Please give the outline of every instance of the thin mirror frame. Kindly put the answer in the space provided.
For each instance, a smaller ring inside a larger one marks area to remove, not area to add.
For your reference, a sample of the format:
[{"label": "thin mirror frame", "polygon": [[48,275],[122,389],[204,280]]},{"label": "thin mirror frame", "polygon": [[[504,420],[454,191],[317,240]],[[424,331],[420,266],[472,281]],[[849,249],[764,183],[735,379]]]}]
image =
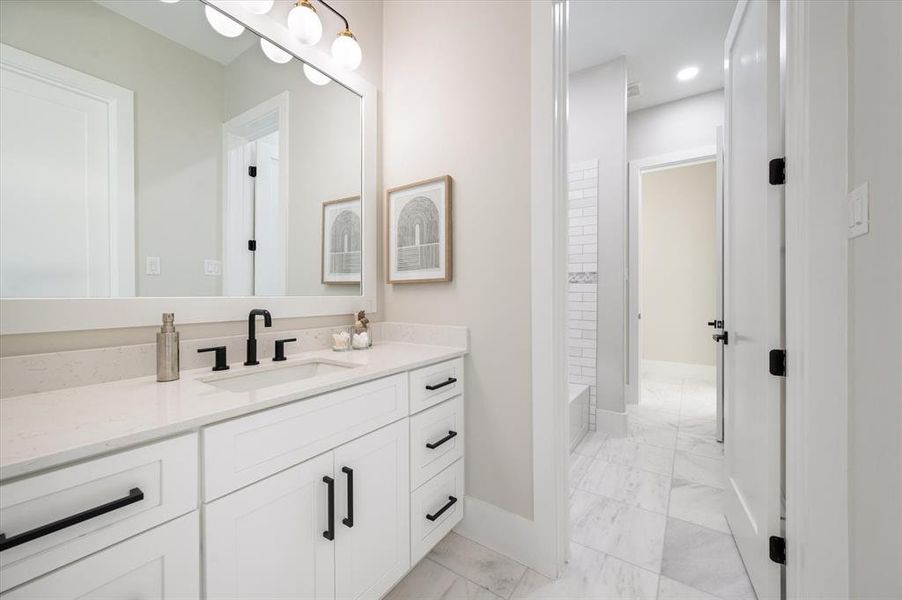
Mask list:
[{"label": "thin mirror frame", "polygon": [[337,83],[361,98],[362,159],[361,164],[361,204],[363,248],[361,295],[355,296],[157,297],[89,298],[0,298],[0,335],[150,326],[159,324],[161,312],[174,312],[179,323],[205,323],[243,320],[252,308],[265,307],[277,318],[310,317],[349,314],[362,310],[377,312],[377,207],[379,200],[377,185],[377,88],[366,79],[337,65],[330,55],[314,47],[303,46],[289,34],[286,26],[267,15],[256,15],[244,9],[241,3],[228,0],[199,0],[243,24],[250,34],[264,38],[330,77]]}]

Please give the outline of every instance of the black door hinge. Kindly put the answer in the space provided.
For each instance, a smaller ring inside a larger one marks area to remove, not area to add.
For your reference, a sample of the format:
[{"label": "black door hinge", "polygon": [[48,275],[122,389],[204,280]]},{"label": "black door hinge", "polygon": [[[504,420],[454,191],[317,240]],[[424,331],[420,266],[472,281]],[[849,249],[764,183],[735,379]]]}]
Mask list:
[{"label": "black door hinge", "polygon": [[785,184],[785,158],[780,158],[772,159],[769,163],[769,183],[772,185],[780,185]]},{"label": "black door hinge", "polygon": [[771,536],[769,539],[769,556],[772,561],[776,563],[786,565],[786,551],[785,538],[776,536]]},{"label": "black door hinge", "polygon": [[786,354],[785,350],[779,349],[772,349],[769,353],[769,373],[774,376],[785,377],[786,373]]},{"label": "black door hinge", "polygon": [[248,240],[248,250],[251,251],[256,251],[257,247],[256,246],[256,240]]},{"label": "black door hinge", "polygon": [[257,167],[255,166],[249,166],[248,169],[248,173],[249,177],[253,178],[256,177],[257,173]]}]

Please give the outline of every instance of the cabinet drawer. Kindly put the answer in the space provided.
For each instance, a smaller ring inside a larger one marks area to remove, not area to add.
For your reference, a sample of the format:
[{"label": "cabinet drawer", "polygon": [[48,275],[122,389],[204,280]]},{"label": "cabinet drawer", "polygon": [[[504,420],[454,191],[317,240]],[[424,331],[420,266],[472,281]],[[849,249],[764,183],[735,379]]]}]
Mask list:
[{"label": "cabinet drawer", "polygon": [[464,386],[464,380],[463,357],[418,369],[410,372],[410,410],[411,414],[418,412],[439,403],[463,392]]},{"label": "cabinet drawer", "polygon": [[415,489],[463,456],[464,425],[463,396],[458,396],[412,416],[410,420],[411,458],[411,490]]},{"label": "cabinet drawer", "polygon": [[329,450],[345,442],[404,417],[408,414],[407,381],[404,373],[300,401],[205,428],[202,433],[204,456],[204,499],[209,501]]},{"label": "cabinet drawer", "polygon": [[[16,481],[0,486],[0,530],[6,537],[6,544],[20,543],[0,550],[0,591],[8,589],[197,508],[198,473],[197,434],[190,434]],[[67,526],[39,535],[38,529],[54,523]],[[24,535],[32,531],[36,537]]]},{"label": "cabinet drawer", "polygon": [[411,494],[411,564],[416,564],[462,519],[464,496],[464,461],[462,458],[426,483]]},{"label": "cabinet drawer", "polygon": [[176,520],[139,535],[26,584],[4,595],[4,600],[61,600],[90,598],[101,599],[124,599],[187,600],[200,598],[199,550],[199,514],[195,511]]}]

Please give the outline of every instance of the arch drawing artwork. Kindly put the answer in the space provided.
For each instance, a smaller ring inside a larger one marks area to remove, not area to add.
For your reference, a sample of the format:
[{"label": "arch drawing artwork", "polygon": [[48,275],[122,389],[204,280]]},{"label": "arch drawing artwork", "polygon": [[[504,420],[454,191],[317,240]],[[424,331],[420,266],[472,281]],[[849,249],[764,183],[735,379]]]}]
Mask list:
[{"label": "arch drawing artwork", "polygon": [[386,192],[385,221],[386,225],[385,240],[387,275],[387,282],[393,284],[404,283],[449,282],[452,276],[451,243],[451,179],[449,175],[391,189]]},{"label": "arch drawing artwork", "polygon": [[322,211],[322,284],[359,284],[362,260],[362,228],[359,196],[323,202]]}]

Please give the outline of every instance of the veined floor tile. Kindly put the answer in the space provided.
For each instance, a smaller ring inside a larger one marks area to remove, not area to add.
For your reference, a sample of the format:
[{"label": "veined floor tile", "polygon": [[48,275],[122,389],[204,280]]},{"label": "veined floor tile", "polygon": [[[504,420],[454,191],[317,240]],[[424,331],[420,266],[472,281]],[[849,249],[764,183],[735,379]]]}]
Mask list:
[{"label": "veined floor tile", "polygon": [[675,459],[673,477],[718,488],[724,488],[723,473],[723,460],[705,457],[680,451],[677,451]]},{"label": "veined floor tile", "polygon": [[577,487],[579,489],[618,500],[634,506],[655,512],[666,514],[671,481],[668,476],[632,468],[596,459],[591,464]]},{"label": "veined floor tile", "polygon": [[571,538],[574,542],[605,553],[614,557],[658,573],[660,568],[666,519],[664,515],[640,509],[619,501],[576,490],[570,499]]},{"label": "veined floor tile", "polygon": [[527,571],[514,593],[512,600],[596,600],[633,599],[652,600],[656,597],[657,575],[653,573],[599,552],[576,544],[571,544],[570,558],[559,579],[551,580],[532,570]]},{"label": "veined floor tile", "polygon": [[425,557],[394,588],[385,598],[385,600],[500,600],[499,597],[478,585]]},{"label": "veined floor tile", "polygon": [[678,432],[676,446],[677,450],[709,457],[712,458],[723,458],[723,444],[716,441],[713,436],[703,436],[680,432]]},{"label": "veined floor tile", "polygon": [[597,454],[596,459],[670,476],[673,469],[674,450],[636,442],[627,438],[608,438]]},{"label": "veined floor tile", "polygon": [[678,379],[666,382],[656,381],[645,381],[644,379],[640,385],[640,405],[663,412],[679,414],[681,401],[682,387],[682,382]]},{"label": "veined floor tile", "polygon": [[721,600],[716,597],[696,589],[664,576],[660,577],[657,600]]},{"label": "veined floor tile", "polygon": [[593,461],[592,457],[574,452],[570,456],[570,479],[569,484],[572,489],[578,487],[579,483]]},{"label": "veined floor tile", "polygon": [[716,435],[716,419],[715,415],[697,416],[688,416],[681,414],[679,421],[679,433],[713,437]]},{"label": "veined floor tile", "polygon": [[589,431],[584,437],[574,450],[575,453],[580,454],[594,458],[596,454],[607,438],[607,433]]},{"label": "veined floor tile", "polygon": [[676,581],[726,600],[755,600],[755,595],[732,536],[674,519],[668,519],[661,574]]},{"label": "veined floor tile", "polygon": [[428,558],[503,598],[509,598],[526,569],[523,565],[457,534],[452,532],[442,539],[429,554]]},{"label": "veined floor tile", "polygon": [[663,411],[653,407],[650,407],[643,402],[637,405],[631,404],[627,406],[628,418],[633,422],[664,429],[670,429],[677,430],[680,418],[678,414]]},{"label": "veined floor tile", "polygon": [[727,534],[731,533],[726,521],[723,511],[724,499],[724,490],[713,487],[674,478],[671,489],[668,515],[672,517],[710,528]]},{"label": "veined floor tile", "polygon": [[647,444],[671,449],[675,448],[676,442],[677,431],[672,429],[656,427],[634,421],[628,417],[627,430],[627,437],[635,442]]}]

